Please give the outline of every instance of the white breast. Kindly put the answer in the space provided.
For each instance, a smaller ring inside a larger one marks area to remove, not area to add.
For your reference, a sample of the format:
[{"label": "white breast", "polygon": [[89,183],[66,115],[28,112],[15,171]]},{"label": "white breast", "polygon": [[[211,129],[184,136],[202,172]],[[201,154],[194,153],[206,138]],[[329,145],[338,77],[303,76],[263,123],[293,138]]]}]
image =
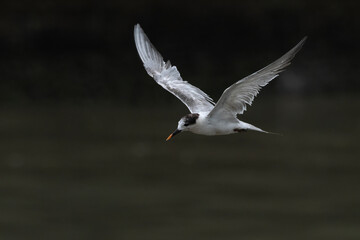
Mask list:
[{"label": "white breast", "polygon": [[207,115],[207,113],[200,113],[198,118],[196,122],[189,130],[190,131],[197,134],[206,135],[225,135],[235,133],[237,133],[233,130],[240,127],[239,126],[240,121],[235,118],[233,119],[235,120],[227,121],[214,121],[213,119],[209,119]]}]

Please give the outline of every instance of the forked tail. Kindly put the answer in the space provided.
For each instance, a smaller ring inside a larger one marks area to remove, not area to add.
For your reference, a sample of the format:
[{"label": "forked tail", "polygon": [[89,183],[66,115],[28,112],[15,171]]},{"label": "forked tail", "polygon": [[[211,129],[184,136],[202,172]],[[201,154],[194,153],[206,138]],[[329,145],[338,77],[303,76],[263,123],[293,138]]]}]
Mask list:
[{"label": "forked tail", "polygon": [[241,122],[245,124],[245,126],[244,126],[246,130],[251,130],[265,133],[270,134],[272,134],[282,136],[282,134],[278,133],[271,132],[265,131],[259,128],[247,123],[243,122]]}]

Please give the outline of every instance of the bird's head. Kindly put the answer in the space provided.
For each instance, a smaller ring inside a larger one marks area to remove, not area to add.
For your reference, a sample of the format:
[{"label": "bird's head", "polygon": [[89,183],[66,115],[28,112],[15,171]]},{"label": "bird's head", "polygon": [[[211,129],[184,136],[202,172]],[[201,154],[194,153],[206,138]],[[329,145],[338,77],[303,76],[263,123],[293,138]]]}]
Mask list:
[{"label": "bird's head", "polygon": [[171,139],[173,137],[179,133],[183,131],[187,131],[191,130],[192,126],[193,128],[196,123],[196,121],[199,117],[199,114],[195,113],[191,113],[186,115],[179,120],[177,129],[171,134],[169,136],[166,140],[167,141]]}]

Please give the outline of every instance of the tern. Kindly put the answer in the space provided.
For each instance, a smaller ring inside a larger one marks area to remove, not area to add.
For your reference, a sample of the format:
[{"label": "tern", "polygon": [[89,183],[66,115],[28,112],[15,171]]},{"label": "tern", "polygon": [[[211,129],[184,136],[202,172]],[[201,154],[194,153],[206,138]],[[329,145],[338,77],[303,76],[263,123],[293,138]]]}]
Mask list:
[{"label": "tern", "polygon": [[170,61],[165,62],[160,54],[152,44],[140,25],[136,24],[134,28],[134,34],[135,44],[139,55],[147,72],[158,84],[178,98],[186,105],[190,112],[179,120],[177,128],[166,140],[167,141],[182,131],[189,131],[196,134],[207,135],[224,135],[236,133],[248,130],[258,131],[265,133],[270,133],[248,123],[238,120],[237,115],[242,114],[246,109],[247,105],[251,105],[255,97],[263,87],[276,77],[289,65],[291,61],[304,44],[307,37],[305,37],[293,48],[277,60],[258,71],[236,82],[226,89],[216,104],[207,94],[200,89],[183,80],[179,72],[176,67],[171,65]]}]

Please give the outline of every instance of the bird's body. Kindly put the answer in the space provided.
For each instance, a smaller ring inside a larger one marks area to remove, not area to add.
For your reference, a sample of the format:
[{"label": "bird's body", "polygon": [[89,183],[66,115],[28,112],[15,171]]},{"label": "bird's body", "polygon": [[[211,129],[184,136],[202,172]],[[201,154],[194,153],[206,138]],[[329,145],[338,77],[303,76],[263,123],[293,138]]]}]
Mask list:
[{"label": "bird's body", "polygon": [[306,37],[301,40],[297,45],[279,59],[262,69],[236,82],[225,90],[216,105],[211,98],[200,89],[190,84],[182,79],[176,67],[171,65],[169,61],[165,63],[159,52],[157,51],[141,28],[138,23],[134,29],[134,36],[137,50],[147,72],[160,85],[181,100],[187,106],[191,113],[186,115],[179,120],[177,129],[167,138],[167,140],[182,131],[189,131],[197,134],[206,135],[225,135],[248,130],[252,130],[267,133],[267,132],[248,123],[241,121],[237,118],[237,114],[242,114],[246,109],[246,105],[250,105],[262,87],[266,85],[290,64],[291,60],[304,44]]},{"label": "bird's body", "polygon": [[234,129],[238,128],[240,126],[238,126],[240,121],[239,120],[231,121],[227,121],[226,125],[224,124],[220,121],[214,121],[209,117],[208,113],[204,112],[199,114],[199,118],[195,124],[189,129],[194,133],[204,135],[225,135],[233,133],[235,133]]},{"label": "bird's body", "polygon": [[236,133],[247,130],[252,130],[266,132],[250,124],[244,122],[234,117],[226,120],[226,124],[224,124],[224,121],[219,121],[216,119],[209,117],[209,112],[201,112],[198,117],[195,124],[189,125],[189,131],[197,134],[210,136],[215,135],[226,135]]},{"label": "bird's body", "polygon": [[222,122],[214,121],[208,116],[209,112],[202,112],[204,113],[199,113],[199,116],[197,120],[196,119],[196,124],[190,125],[189,130],[194,133],[204,135],[224,135],[232,133],[234,133],[233,129],[235,129],[238,125],[238,123],[234,121],[230,122],[229,123],[228,121],[226,125],[222,124]]}]

